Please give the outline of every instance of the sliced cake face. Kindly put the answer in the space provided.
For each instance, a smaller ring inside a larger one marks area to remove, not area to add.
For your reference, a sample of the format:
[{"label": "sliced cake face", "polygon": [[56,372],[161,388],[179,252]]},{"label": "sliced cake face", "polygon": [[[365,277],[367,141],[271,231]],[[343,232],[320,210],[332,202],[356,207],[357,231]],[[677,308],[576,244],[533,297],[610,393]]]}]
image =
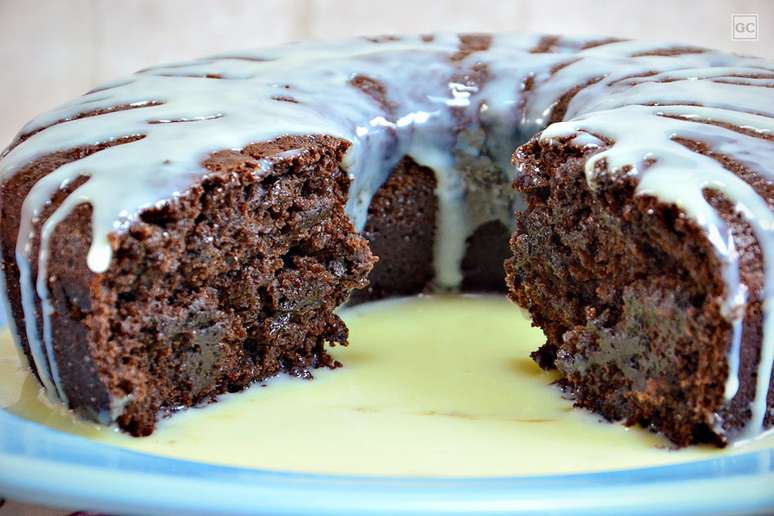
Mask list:
[{"label": "sliced cake face", "polygon": [[[736,375],[728,367],[729,344],[733,338],[733,325],[721,314],[725,288],[722,266],[704,232],[673,205],[664,204],[651,196],[637,196],[635,178],[619,176],[590,188],[583,165],[600,149],[581,149],[571,144],[548,144],[537,139],[520,150],[517,158],[523,174],[515,184],[527,197],[528,208],[519,214],[511,245],[514,255],[507,263],[511,299],[530,310],[534,321],[546,332],[547,343],[532,355],[543,368],[557,368],[562,374],[561,383],[578,405],[602,414],[610,420],[641,424],[664,433],[678,446],[707,441],[724,444],[727,430],[740,431],[739,422],[721,418],[727,381]],[[749,383],[749,368],[740,375]],[[748,346],[756,345],[748,335]],[[751,402],[748,391],[744,403]]]},{"label": "sliced cake face", "polygon": [[[773,287],[769,256],[774,252],[771,173],[769,169],[774,153],[772,97],[773,74],[759,67],[655,72],[615,82],[608,95],[566,115],[572,119],[551,125],[513,157],[522,174],[514,185],[527,195],[529,208],[517,215],[517,230],[511,242],[516,257],[508,264],[513,298],[528,306],[549,330],[548,343],[536,356],[543,365],[556,365],[579,403],[609,417],[654,427],[681,445],[710,440],[720,443],[754,437],[774,422],[772,382],[774,339],[767,299]],[[562,286],[561,300],[547,299],[540,291],[550,284]],[[699,99],[700,105],[682,105],[686,97]],[[548,268],[533,260],[548,257]],[[618,82],[630,88],[617,89]]]},{"label": "sliced cake face", "polygon": [[[204,164],[208,172],[201,182],[168,203],[144,210],[125,232],[112,236],[113,263],[106,273],[94,274],[83,259],[91,244],[91,208],[83,203],[59,224],[49,240],[58,258],[47,263],[53,361],[36,360],[34,345],[24,338],[25,350],[40,379],[50,383],[81,416],[107,425],[114,421],[134,435],[150,434],[159,415],[212,400],[216,394],[237,390],[281,372],[309,378],[314,367],[335,365],[324,349],[325,342],[346,344],[347,330],[333,310],[347,299],[351,290],[362,286],[374,260],[364,239],[355,232],[343,211],[349,179],[339,165],[348,143],[328,137],[284,137],[265,144],[252,145],[240,152],[225,151],[212,154]],[[11,292],[11,307],[23,317],[23,302]]]},{"label": "sliced cake face", "polygon": [[159,416],[284,371],[304,376],[317,365],[331,365],[322,344],[346,342],[346,329],[332,311],[358,289],[354,302],[437,289],[502,290],[502,260],[509,254],[507,287],[546,332],[548,342],[535,356],[544,367],[557,367],[578,403],[612,418],[650,425],[680,444],[702,441],[725,443],[729,435],[751,436],[772,423],[767,403],[774,349],[774,318],[768,316],[771,211],[770,198],[773,63],[685,46],[604,39],[502,34],[437,34],[295,44],[148,69],[98,89],[28,123],[0,160],[4,275],[18,339],[48,394],[89,418],[144,435]]}]

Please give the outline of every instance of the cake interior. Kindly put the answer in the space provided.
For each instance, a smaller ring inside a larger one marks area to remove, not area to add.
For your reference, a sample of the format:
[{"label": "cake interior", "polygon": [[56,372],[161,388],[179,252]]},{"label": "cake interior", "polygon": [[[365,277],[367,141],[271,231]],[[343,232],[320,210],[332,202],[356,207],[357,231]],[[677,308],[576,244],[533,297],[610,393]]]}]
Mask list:
[{"label": "cake interior", "polygon": [[[147,435],[153,430],[158,415],[209,401],[217,394],[241,390],[251,383],[282,373],[309,378],[314,367],[336,367],[324,346],[347,343],[347,329],[333,310],[347,299],[350,290],[365,286],[365,277],[375,260],[364,239],[355,232],[343,210],[349,179],[339,165],[347,146],[343,141],[326,138],[286,138],[245,148],[242,152],[227,151],[214,154],[204,164],[210,172],[204,181],[171,203],[145,211],[116,245],[113,268],[92,285],[92,301],[88,311],[78,310],[67,290],[68,272],[53,269],[65,291],[53,293],[54,307],[72,319],[71,329],[84,322],[102,385],[84,384],[72,362],[63,362],[60,372],[70,390],[67,397],[76,402],[104,387],[118,403],[102,409],[112,413],[82,415],[107,422],[119,412],[118,425],[134,435]],[[75,213],[60,226],[88,227],[88,207]],[[69,234],[69,246],[75,256],[89,245]],[[54,342],[68,344],[74,335],[57,335]],[[78,262],[72,258],[67,266],[78,275]],[[76,411],[90,405],[75,405]]]},{"label": "cake interior", "polygon": [[[739,429],[746,415],[743,408],[735,418],[722,419],[717,412],[724,402],[724,380],[729,374],[727,355],[732,329],[715,300],[723,295],[724,285],[716,255],[701,235],[701,229],[680,214],[677,208],[660,203],[650,196],[634,196],[635,181],[613,176],[601,181],[594,192],[589,186],[584,167],[587,156],[572,146],[542,148],[535,140],[516,153],[523,174],[515,184],[528,200],[528,210],[516,214],[516,229],[510,243],[514,254],[506,263],[511,300],[530,311],[534,323],[544,329],[548,341],[532,356],[545,369],[557,368],[562,374],[561,384],[577,405],[593,410],[611,420],[642,425],[664,433],[680,447],[697,442],[727,443],[724,430]],[[752,397],[749,381],[741,387],[736,404],[749,403]],[[749,377],[756,362],[749,357],[742,365],[742,377]]]}]

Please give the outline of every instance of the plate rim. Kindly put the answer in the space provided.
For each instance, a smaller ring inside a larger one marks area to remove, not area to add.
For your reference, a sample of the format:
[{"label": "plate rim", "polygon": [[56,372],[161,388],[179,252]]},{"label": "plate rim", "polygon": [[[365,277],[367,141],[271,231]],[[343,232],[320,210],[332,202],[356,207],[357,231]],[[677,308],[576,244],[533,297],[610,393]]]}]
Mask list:
[{"label": "plate rim", "polygon": [[760,513],[774,509],[774,483],[774,448],[669,465],[598,472],[496,477],[405,477],[292,472],[203,463],[134,451],[58,431],[0,409],[0,492],[15,500],[68,508],[141,513],[248,514],[257,510],[269,514],[432,514],[470,512],[479,514],[512,513],[530,514],[547,511],[598,514],[665,512],[698,513],[733,511],[739,513]]}]

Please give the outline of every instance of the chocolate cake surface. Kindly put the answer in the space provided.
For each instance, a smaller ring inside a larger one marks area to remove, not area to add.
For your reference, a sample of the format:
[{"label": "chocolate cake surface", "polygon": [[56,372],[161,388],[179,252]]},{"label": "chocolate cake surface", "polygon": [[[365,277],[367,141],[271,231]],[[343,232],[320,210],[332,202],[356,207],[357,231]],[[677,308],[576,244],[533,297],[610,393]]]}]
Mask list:
[{"label": "chocolate cake surface", "polygon": [[679,445],[753,437],[773,425],[774,317],[769,315],[774,247],[771,182],[774,63],[681,45],[593,38],[503,34],[431,34],[295,44],[148,69],[97,89],[29,123],[0,160],[0,252],[14,335],[49,396],[88,418],[140,435],[150,433],[159,417],[283,372],[310,378],[314,367],[335,365],[325,352],[325,343],[346,344],[347,329],[333,311],[341,304],[434,290],[504,291],[529,311],[548,339],[534,355],[542,367],[559,369],[564,387],[578,404],[612,419],[649,426]]}]

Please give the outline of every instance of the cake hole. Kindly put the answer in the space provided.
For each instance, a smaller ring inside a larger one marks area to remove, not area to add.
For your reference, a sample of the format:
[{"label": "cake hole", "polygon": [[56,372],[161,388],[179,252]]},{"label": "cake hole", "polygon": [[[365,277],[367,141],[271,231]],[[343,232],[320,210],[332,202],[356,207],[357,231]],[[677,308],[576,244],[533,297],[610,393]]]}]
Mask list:
[{"label": "cake hole", "polygon": [[149,209],[142,212],[139,217],[144,223],[155,225],[164,228],[178,220],[175,215],[167,204]]},{"label": "cake hole", "polygon": [[122,380],[118,385],[119,389],[126,393],[127,395],[131,394],[134,390],[134,386],[130,381],[126,380]]}]

